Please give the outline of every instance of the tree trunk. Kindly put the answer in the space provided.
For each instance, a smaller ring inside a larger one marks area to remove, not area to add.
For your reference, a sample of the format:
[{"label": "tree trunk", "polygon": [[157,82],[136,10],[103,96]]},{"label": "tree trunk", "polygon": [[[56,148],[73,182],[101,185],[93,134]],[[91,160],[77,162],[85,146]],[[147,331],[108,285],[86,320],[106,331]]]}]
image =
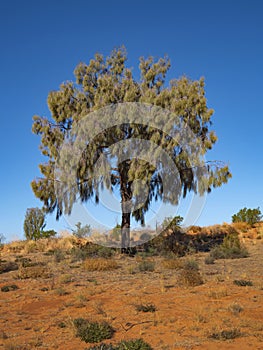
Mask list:
[{"label": "tree trunk", "polygon": [[121,233],[121,251],[125,253],[130,251],[130,222],[132,206],[131,203],[132,197],[131,182],[128,181],[128,172],[129,166],[128,161],[125,161],[120,165],[119,170],[120,177],[121,205],[122,212]]}]

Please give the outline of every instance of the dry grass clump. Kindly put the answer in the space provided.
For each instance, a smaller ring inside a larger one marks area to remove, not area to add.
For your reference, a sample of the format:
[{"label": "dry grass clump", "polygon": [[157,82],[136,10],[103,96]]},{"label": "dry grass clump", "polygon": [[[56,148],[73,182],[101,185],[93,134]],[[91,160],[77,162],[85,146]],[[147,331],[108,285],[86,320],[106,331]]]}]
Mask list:
[{"label": "dry grass clump", "polygon": [[239,329],[235,328],[230,329],[224,330],[212,332],[209,336],[209,338],[215,339],[218,340],[229,340],[237,338],[241,336],[242,335]]},{"label": "dry grass clump", "polygon": [[161,262],[162,267],[166,269],[175,269],[173,270],[181,269],[185,266],[184,265],[183,261],[177,258],[178,259],[174,258],[176,259],[166,259]]},{"label": "dry grass clump", "polygon": [[34,278],[32,279],[41,278],[47,278],[51,277],[51,271],[45,266],[38,266],[28,267],[26,268],[21,266],[18,271],[16,277],[18,279],[25,279]]},{"label": "dry grass clump", "polygon": [[83,266],[84,269],[88,271],[104,271],[113,270],[118,268],[118,265],[116,261],[112,259],[100,258],[89,258],[84,261],[82,266]]},{"label": "dry grass clump", "polygon": [[178,284],[186,287],[191,287],[198,286],[204,284],[203,278],[198,270],[188,269],[183,269],[180,273],[178,277]]}]

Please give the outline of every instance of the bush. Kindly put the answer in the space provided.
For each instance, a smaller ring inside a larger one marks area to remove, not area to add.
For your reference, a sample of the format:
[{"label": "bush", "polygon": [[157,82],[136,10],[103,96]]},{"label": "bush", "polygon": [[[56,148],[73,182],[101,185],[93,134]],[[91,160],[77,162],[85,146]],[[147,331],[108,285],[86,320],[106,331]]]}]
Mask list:
[{"label": "bush", "polygon": [[107,344],[103,343],[99,345],[91,347],[84,350],[152,350],[152,348],[149,344],[145,342],[141,339],[134,339],[136,340],[123,341],[114,346],[111,344]]},{"label": "bush", "polygon": [[214,257],[209,255],[209,256],[206,257],[204,262],[206,263],[204,264],[210,265],[215,263],[215,258]]},{"label": "bush", "polygon": [[238,222],[245,222],[252,225],[258,222],[262,219],[262,215],[260,210],[259,207],[254,209],[247,209],[246,207],[242,209],[237,213],[232,216],[232,221],[233,223]]},{"label": "bush", "polygon": [[251,286],[253,285],[252,281],[246,280],[235,280],[232,282],[236,285],[241,286]]},{"label": "bush", "polygon": [[190,287],[198,286],[203,284],[204,282],[200,273],[198,270],[188,269],[183,269],[180,273],[178,279],[178,283],[183,286]]},{"label": "bush", "polygon": [[136,310],[138,311],[145,312],[145,313],[148,312],[155,312],[156,310],[156,308],[154,304],[137,304],[139,305],[135,305]]},{"label": "bush", "polygon": [[220,332],[214,332],[209,335],[209,339],[210,338],[218,340],[227,340],[234,339],[241,336],[241,333],[239,329],[235,328],[232,329],[219,331]]},{"label": "bush", "polygon": [[86,259],[83,264],[84,269],[90,271],[106,271],[116,269],[118,268],[118,265],[116,261],[111,259],[99,258],[89,258],[91,259]]},{"label": "bush", "polygon": [[89,243],[85,246],[80,248],[76,247],[73,247],[71,251],[72,261],[79,261],[84,260],[89,257],[96,257],[109,258],[113,256],[114,252],[114,250],[108,247],[102,246],[95,244],[91,243]]},{"label": "bush", "polygon": [[186,260],[184,263],[184,264],[183,268],[187,270],[194,270],[198,271],[199,269],[198,263],[197,261],[193,259],[188,259],[190,260]]},{"label": "bush", "polygon": [[1,291],[3,292],[7,292],[12,291],[19,289],[19,287],[17,285],[13,284],[12,285],[8,285],[1,287]]},{"label": "bush", "polygon": [[78,318],[73,321],[76,331],[76,336],[87,343],[95,343],[99,342],[103,340],[112,338],[114,331],[114,329],[106,322],[98,323],[100,322],[91,322],[85,319],[81,318]]},{"label": "bush", "polygon": [[155,268],[155,263],[150,261],[144,260],[138,264],[138,268],[140,272],[147,272],[145,271],[153,272]]},{"label": "bush", "polygon": [[248,252],[246,248],[242,245],[240,241],[237,233],[233,233],[235,234],[230,234],[225,237],[222,244],[216,247],[210,252],[210,256],[215,259],[227,259],[244,258],[248,256]]}]

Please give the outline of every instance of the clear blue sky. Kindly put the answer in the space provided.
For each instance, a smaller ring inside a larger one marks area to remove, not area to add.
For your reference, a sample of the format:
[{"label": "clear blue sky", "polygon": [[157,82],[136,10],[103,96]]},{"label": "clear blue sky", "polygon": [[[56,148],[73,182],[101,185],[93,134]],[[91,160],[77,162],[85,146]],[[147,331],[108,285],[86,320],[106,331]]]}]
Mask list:
[{"label": "clear blue sky", "polygon": [[[168,79],[184,74],[194,79],[205,76],[208,105],[216,110],[213,119],[213,127],[220,138],[214,149],[206,158],[223,160],[229,163],[233,177],[227,185],[215,190],[208,196],[205,207],[197,223],[201,225],[230,222],[233,214],[243,207],[260,207],[263,212],[263,187],[262,183],[263,165],[263,113],[262,109],[263,93],[263,2],[259,0],[233,1],[218,0],[160,1],[84,1],[76,0],[14,1],[0,1],[0,27],[1,49],[0,61],[1,79],[1,116],[0,231],[8,240],[23,236],[23,221],[27,207],[42,206],[39,201],[35,199],[30,187],[30,181],[39,174],[37,165],[42,159],[38,147],[40,139],[31,133],[32,118],[33,114],[48,115],[46,100],[48,92],[58,88],[61,81],[73,79],[73,68],[81,61],[88,61],[95,52],[109,53],[112,48],[124,44],[128,51],[130,65],[136,68],[139,56],[152,55],[158,57],[168,53],[172,63]],[[65,228],[65,222],[57,223],[50,217],[47,224],[51,228]]]}]

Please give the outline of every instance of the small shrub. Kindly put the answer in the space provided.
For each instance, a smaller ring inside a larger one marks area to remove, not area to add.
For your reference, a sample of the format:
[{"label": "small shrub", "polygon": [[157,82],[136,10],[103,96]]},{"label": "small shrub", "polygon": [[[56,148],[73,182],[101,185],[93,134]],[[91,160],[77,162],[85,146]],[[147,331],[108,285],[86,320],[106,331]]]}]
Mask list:
[{"label": "small shrub", "polygon": [[106,271],[113,270],[118,268],[118,265],[116,261],[111,259],[99,258],[89,258],[91,259],[86,259],[83,264],[84,269],[88,271]]},{"label": "small shrub", "polygon": [[128,350],[126,349],[133,350],[152,350],[152,347],[147,343],[143,341],[145,340],[140,339],[137,339],[133,340],[123,341],[117,345],[116,350]]},{"label": "small shrub", "polygon": [[133,340],[123,341],[114,346],[112,344],[108,344],[102,343],[102,344],[91,347],[84,350],[152,350],[152,348],[149,344],[145,342],[141,339],[137,339]]},{"label": "small shrub", "polygon": [[0,262],[0,274],[9,272],[10,271],[14,271],[19,269],[17,268],[19,268],[17,263],[13,262],[2,262],[4,261]]},{"label": "small shrub", "polygon": [[215,263],[215,258],[214,257],[209,255],[209,256],[206,257],[204,261],[206,265],[211,265]]},{"label": "small shrub", "polygon": [[51,276],[51,272],[46,267],[40,266],[35,266],[31,267],[26,267],[28,268],[21,267],[18,272],[16,278],[21,279],[25,279],[34,278],[32,279],[41,278],[48,278]]},{"label": "small shrub", "polygon": [[237,303],[235,303],[231,304],[228,308],[230,312],[231,311],[234,314],[236,315],[243,311],[245,309],[242,306]]},{"label": "small shrub", "polygon": [[233,283],[238,286],[253,286],[253,285],[252,281],[246,280],[234,280]]},{"label": "small shrub", "polygon": [[101,322],[103,323],[95,322],[91,322],[85,319],[81,318],[78,318],[73,321],[76,331],[76,336],[87,343],[96,343],[106,339],[110,339],[113,336],[114,330],[107,322]]},{"label": "small shrub", "polygon": [[3,292],[7,292],[12,291],[19,289],[19,287],[17,285],[13,284],[12,285],[8,285],[1,287],[1,291]]},{"label": "small shrub", "polygon": [[66,324],[63,322],[59,322],[58,325],[59,328],[66,328]]},{"label": "small shrub", "polygon": [[234,233],[236,234],[230,234],[225,237],[222,244],[216,247],[210,252],[210,256],[215,259],[227,259],[244,258],[248,256],[248,252],[246,248],[242,245],[239,239],[238,234]]},{"label": "small shrub", "polygon": [[72,282],[73,278],[72,279],[72,275],[68,274],[62,274],[59,279],[59,282],[63,284],[67,284],[71,282]]},{"label": "small shrub", "polygon": [[154,304],[137,304],[139,305],[135,305],[135,307],[137,311],[146,312],[155,312],[156,310],[156,308]]},{"label": "small shrub", "polygon": [[150,261],[144,260],[138,264],[138,268],[140,272],[153,272],[155,269],[155,263]]},{"label": "small shrub", "polygon": [[188,287],[192,287],[202,285],[204,282],[201,275],[200,276],[200,272],[196,270],[187,269],[183,269],[180,273],[178,279],[178,283],[181,285]]},{"label": "small shrub", "polygon": [[190,260],[186,260],[184,263],[184,269],[189,270],[194,270],[198,271],[199,270],[199,266],[197,261],[193,259],[188,259]]},{"label": "small shrub", "polygon": [[60,287],[55,290],[55,291],[57,295],[62,296],[70,294],[64,289],[65,288]]},{"label": "small shrub", "polygon": [[183,262],[181,261],[183,260],[177,259],[166,259],[162,261],[162,266],[167,269],[182,269],[184,266]]},{"label": "small shrub", "polygon": [[209,335],[209,339],[210,338],[218,340],[229,340],[237,338],[241,336],[241,333],[239,329],[235,328],[232,329],[219,331],[220,332],[214,332]]},{"label": "small shrub", "polygon": [[58,263],[65,259],[65,253],[60,249],[55,249],[53,252],[54,260],[57,264]]}]

